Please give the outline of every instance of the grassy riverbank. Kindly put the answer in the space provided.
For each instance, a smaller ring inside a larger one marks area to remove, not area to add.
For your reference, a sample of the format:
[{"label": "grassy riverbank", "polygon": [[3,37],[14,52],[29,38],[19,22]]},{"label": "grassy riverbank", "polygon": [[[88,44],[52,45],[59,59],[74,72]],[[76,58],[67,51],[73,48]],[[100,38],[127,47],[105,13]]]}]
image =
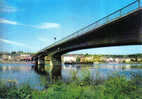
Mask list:
[{"label": "grassy riverbank", "polygon": [[73,77],[73,81],[68,83],[64,83],[63,81],[58,81],[50,83],[47,82],[46,87],[42,90],[33,89],[28,85],[21,85],[21,86],[17,88],[15,83],[12,81],[10,81],[6,83],[2,81],[0,81],[0,96],[1,98],[16,99],[16,98],[21,99],[63,99],[141,99],[142,97],[142,76],[138,74],[137,75],[133,75],[132,74],[131,79],[126,79],[126,77],[120,76],[110,77],[106,80],[98,80],[94,81],[90,80],[87,76],[82,80],[81,80],[74,78]]}]

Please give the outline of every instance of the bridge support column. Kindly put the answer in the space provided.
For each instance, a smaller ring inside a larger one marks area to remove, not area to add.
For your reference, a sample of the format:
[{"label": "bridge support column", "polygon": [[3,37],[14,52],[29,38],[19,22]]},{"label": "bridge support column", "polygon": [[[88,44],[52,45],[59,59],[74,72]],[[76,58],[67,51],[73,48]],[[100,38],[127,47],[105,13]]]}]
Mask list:
[{"label": "bridge support column", "polygon": [[37,58],[34,60],[35,64],[35,70],[38,70],[38,58]]},{"label": "bridge support column", "polygon": [[51,74],[53,79],[56,79],[61,78],[61,70],[62,68],[61,64],[62,66],[61,61],[61,56],[60,55],[58,56],[51,56],[51,59],[50,64],[52,69],[51,70]]},{"label": "bridge support column", "polygon": [[38,68],[40,72],[44,72],[45,71],[44,66],[45,68],[45,61],[44,57],[39,57],[38,63],[38,67],[40,68]]}]

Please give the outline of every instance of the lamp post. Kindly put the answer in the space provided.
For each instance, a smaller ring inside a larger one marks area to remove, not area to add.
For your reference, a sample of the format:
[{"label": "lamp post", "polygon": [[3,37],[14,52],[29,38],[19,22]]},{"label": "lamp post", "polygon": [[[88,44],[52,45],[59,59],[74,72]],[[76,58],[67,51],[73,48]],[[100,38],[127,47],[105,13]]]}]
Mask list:
[{"label": "lamp post", "polygon": [[56,37],[54,37],[55,42],[56,41]]}]

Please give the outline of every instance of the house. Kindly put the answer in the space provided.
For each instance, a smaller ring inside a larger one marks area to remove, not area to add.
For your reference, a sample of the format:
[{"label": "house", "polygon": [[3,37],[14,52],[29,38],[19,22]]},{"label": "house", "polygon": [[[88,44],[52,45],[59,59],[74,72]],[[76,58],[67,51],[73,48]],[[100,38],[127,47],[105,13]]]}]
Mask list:
[{"label": "house", "polygon": [[63,58],[63,62],[66,63],[66,62],[69,63],[76,62],[77,57],[75,56],[64,56]]},{"label": "house", "polygon": [[9,55],[6,54],[2,55],[2,60],[10,60],[12,57]]},{"label": "house", "polygon": [[80,54],[66,54],[68,55],[64,55],[63,54],[62,59],[64,63],[68,63],[77,62],[77,59],[82,57],[82,55]]},{"label": "house", "polygon": [[20,60],[24,61],[28,61],[32,60],[32,58],[30,54],[21,54],[20,56]]}]

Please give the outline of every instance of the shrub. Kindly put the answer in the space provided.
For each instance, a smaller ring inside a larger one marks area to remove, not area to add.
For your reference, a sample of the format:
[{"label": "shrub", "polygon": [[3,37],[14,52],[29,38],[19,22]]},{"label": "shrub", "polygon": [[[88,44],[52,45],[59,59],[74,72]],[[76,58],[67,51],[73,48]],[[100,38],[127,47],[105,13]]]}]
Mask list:
[{"label": "shrub", "polygon": [[102,80],[100,84],[98,82],[97,84],[93,83],[94,82],[87,77],[89,77],[89,73],[82,79],[78,80],[78,79],[71,82],[66,83],[60,80],[56,81],[57,82],[47,83],[48,87],[42,90],[32,89],[29,85],[25,84],[18,87],[17,88],[15,84],[6,84],[5,81],[0,81],[0,98],[17,99],[59,99],[142,99],[142,76],[139,72],[138,74],[132,73],[131,75],[131,79],[129,79],[124,76],[117,75],[110,77],[106,80]]}]

